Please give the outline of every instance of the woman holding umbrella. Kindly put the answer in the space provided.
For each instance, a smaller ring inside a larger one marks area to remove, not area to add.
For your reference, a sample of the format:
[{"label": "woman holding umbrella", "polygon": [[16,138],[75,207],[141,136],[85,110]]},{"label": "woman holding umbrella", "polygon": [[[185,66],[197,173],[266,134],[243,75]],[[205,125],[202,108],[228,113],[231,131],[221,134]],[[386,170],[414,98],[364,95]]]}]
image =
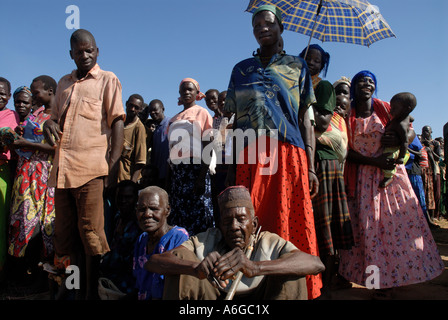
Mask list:
[{"label": "woman holding umbrella", "polygon": [[[240,129],[246,133],[253,132],[257,141],[250,141],[241,148],[243,152],[236,154],[237,146],[242,144],[244,138],[234,132],[234,163],[229,171],[227,184],[232,185],[245,185],[250,191],[256,214],[263,229],[277,234],[296,245],[300,250],[313,255],[318,255],[311,198],[317,193],[318,182],[314,168],[314,133],[309,116],[308,109],[315,100],[310,75],[306,64],[302,58],[286,54],[283,50],[283,42],[281,36],[283,29],[281,13],[276,7],[268,5],[257,8],[252,17],[253,33],[260,47],[253,57],[239,62],[233,69],[227,94],[224,111],[235,113],[234,129]],[[307,277],[308,298],[313,299],[319,296],[322,283],[320,275]],[[254,154],[258,155],[255,164],[246,158]],[[267,151],[259,146],[270,147]],[[258,149],[251,149],[255,144]]]},{"label": "woman holding umbrella", "polygon": [[[404,165],[397,165],[397,173],[388,188],[378,188],[383,177],[382,169],[392,169],[396,165],[382,153],[386,140],[382,137],[388,120],[390,107],[389,103],[373,98],[377,85],[376,75],[369,71],[360,71],[353,79],[351,85],[352,106],[348,121],[349,151],[345,170],[349,209],[352,221],[355,244],[350,250],[341,250],[341,256],[339,272],[347,280],[370,288],[385,289],[428,281],[440,275],[444,269],[444,265],[439,255],[438,250],[406,172]],[[391,291],[377,290],[376,297],[388,296]]]}]

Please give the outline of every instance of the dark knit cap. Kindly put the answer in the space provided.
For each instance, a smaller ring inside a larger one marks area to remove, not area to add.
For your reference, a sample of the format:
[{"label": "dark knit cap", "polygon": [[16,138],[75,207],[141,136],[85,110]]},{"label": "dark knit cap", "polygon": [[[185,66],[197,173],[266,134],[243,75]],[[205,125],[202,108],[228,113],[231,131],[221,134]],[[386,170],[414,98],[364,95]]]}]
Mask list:
[{"label": "dark knit cap", "polygon": [[218,195],[218,204],[221,211],[232,208],[239,207],[245,207],[254,210],[254,209],[250,193],[245,186],[232,186],[227,188]]}]

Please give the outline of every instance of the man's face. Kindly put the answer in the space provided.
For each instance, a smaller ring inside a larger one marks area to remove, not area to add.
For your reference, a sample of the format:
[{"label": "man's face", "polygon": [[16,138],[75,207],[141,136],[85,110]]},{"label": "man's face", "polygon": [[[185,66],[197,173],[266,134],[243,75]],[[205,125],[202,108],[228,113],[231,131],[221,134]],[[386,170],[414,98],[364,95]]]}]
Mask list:
[{"label": "man's face", "polygon": [[85,75],[96,65],[98,54],[99,56],[99,51],[96,45],[94,40],[87,37],[83,40],[81,40],[72,44],[72,47],[70,51],[70,56],[74,61],[80,74]]},{"label": "man's face", "polygon": [[128,101],[126,103],[126,117],[129,119],[134,119],[139,113],[143,108],[143,101],[135,97],[130,97]]},{"label": "man's face", "polygon": [[422,138],[427,139],[429,139],[430,140],[432,136],[432,131],[431,127],[427,126],[424,126],[422,129]]},{"label": "man's face", "polygon": [[222,211],[221,214],[220,229],[223,236],[227,245],[232,249],[236,247],[243,249],[249,244],[250,237],[256,228],[258,223],[257,217],[254,218],[248,209],[244,207],[237,207],[235,208],[227,209]]},{"label": "man's face", "polygon": [[224,111],[225,102],[227,95],[227,93],[225,92],[223,92],[219,94],[218,99],[218,107],[222,114],[226,113]]},{"label": "man's face", "polygon": [[149,105],[149,113],[152,119],[160,123],[160,121],[162,121],[164,117],[164,111],[162,106],[158,103],[154,103]]}]

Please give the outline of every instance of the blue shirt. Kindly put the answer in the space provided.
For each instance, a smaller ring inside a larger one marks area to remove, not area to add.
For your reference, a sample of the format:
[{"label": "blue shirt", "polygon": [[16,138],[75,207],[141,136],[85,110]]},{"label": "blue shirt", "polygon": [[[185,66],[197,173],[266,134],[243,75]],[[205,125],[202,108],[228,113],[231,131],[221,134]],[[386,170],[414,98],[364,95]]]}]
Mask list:
[{"label": "blue shirt", "polygon": [[149,238],[147,233],[143,232],[138,239],[135,245],[133,267],[133,273],[136,280],[136,287],[138,290],[138,299],[143,300],[160,299],[163,297],[164,281],[164,276],[159,274],[149,272],[144,269],[144,265],[153,254],[159,254],[172,249],[180,245],[189,238],[188,232],[183,228],[175,226],[164,235],[160,240],[153,252],[149,253],[147,251],[147,245]]},{"label": "blue shirt", "polygon": [[[415,151],[420,151],[423,147],[417,135],[412,142],[412,143],[408,145],[408,148]],[[410,157],[405,166],[406,169],[411,170],[414,162],[415,160],[415,155],[412,153],[410,153]]]},{"label": "blue shirt", "polygon": [[316,102],[312,85],[312,80],[305,61],[301,57],[282,54],[275,54],[268,65],[264,69],[258,56],[241,61],[233,69],[227,93],[224,110],[235,113],[236,128],[244,130],[251,129],[256,130],[256,135],[260,135],[259,129],[269,130],[274,129],[278,130],[278,139],[304,149],[304,145],[299,126],[299,110],[307,109],[312,103]]},{"label": "blue shirt", "polygon": [[165,117],[161,122],[156,129],[153,134],[152,142],[151,159],[151,163],[158,168],[158,176],[160,180],[166,177],[169,154],[168,129],[170,118]]}]

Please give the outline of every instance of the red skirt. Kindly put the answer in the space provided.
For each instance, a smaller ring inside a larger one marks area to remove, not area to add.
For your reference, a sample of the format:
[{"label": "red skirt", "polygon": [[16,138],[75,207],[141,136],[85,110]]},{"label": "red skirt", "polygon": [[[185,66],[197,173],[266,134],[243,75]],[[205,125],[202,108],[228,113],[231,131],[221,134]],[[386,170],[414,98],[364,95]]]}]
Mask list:
[{"label": "red skirt", "polygon": [[[267,152],[256,152],[258,155],[256,163],[250,163],[250,156],[254,154],[253,149],[246,148],[244,154],[244,162],[238,161],[236,173],[236,184],[245,186],[249,189],[259,223],[263,231],[274,232],[284,239],[291,242],[300,250],[318,257],[318,251],[312,204],[309,187],[307,158],[304,150],[290,144],[278,141],[278,148],[267,148]],[[313,300],[319,296],[322,285],[321,275],[313,276],[307,276],[308,297]],[[272,143],[268,138],[267,144]]]}]

